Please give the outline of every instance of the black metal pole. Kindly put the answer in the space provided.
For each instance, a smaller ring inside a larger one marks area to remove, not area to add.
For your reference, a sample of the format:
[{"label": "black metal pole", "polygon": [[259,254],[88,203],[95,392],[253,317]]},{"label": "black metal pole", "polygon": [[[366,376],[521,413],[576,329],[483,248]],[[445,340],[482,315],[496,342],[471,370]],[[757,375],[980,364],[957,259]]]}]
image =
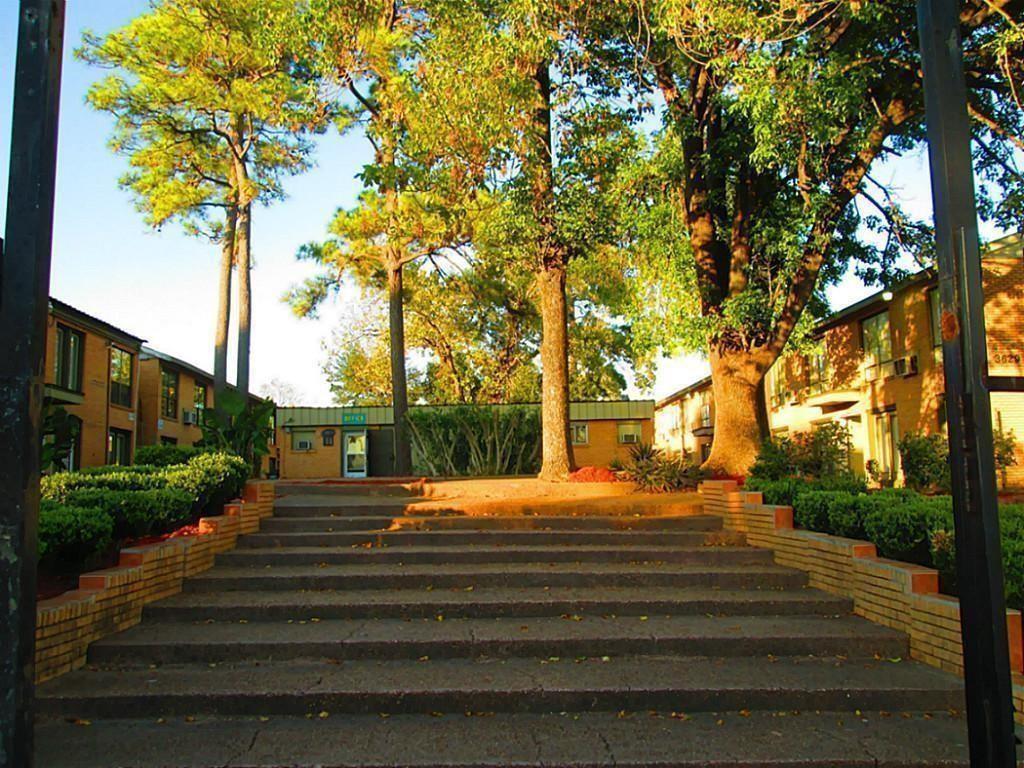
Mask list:
[{"label": "black metal pole", "polygon": [[57,131],[65,0],[21,0],[17,44],[6,229],[0,273],[0,604],[5,615],[0,625],[0,766],[31,768],[33,761],[33,696],[40,432],[56,162]]},{"label": "black metal pole", "polygon": [[980,768],[1011,768],[1016,765],[1014,727],[990,401],[986,387],[987,357],[979,240],[974,190],[970,131],[956,0],[917,0],[939,274],[943,349],[961,622],[971,765]]}]

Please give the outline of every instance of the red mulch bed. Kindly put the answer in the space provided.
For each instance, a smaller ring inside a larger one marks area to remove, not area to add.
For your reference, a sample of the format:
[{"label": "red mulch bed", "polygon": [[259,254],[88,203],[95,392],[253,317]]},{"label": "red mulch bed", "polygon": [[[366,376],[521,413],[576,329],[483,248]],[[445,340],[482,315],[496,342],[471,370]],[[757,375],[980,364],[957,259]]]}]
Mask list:
[{"label": "red mulch bed", "polygon": [[593,482],[617,482],[618,478],[613,470],[603,467],[585,466],[578,469],[569,475],[569,481],[578,483]]}]

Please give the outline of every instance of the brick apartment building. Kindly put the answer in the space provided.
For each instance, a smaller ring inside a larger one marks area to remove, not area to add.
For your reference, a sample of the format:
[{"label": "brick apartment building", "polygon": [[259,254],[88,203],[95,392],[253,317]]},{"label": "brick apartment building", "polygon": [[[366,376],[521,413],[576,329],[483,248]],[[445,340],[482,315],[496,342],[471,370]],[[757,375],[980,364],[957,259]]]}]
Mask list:
[{"label": "brick apartment building", "polygon": [[140,445],[165,444],[190,446],[200,440],[202,435],[200,426],[204,409],[213,405],[214,392],[212,375],[182,360],[144,346],[140,358],[140,382],[139,423]]},{"label": "brick apartment building", "polygon": [[47,402],[64,407],[78,425],[78,434],[67,461],[69,469],[112,463],[130,463],[138,433],[139,377],[139,359],[143,340],[125,331],[62,302],[50,298],[46,345],[44,391]]},{"label": "brick apartment building", "polygon": [[[897,442],[907,432],[935,433],[945,430],[944,390],[937,281],[933,272],[923,271],[886,291],[878,292],[832,315],[814,329],[819,348],[809,355],[790,355],[776,363],[765,382],[770,428],[776,436],[808,431],[823,423],[839,421],[849,428],[852,441],[851,469],[863,474],[871,461],[880,473],[897,482],[901,480]],[[991,243],[983,253],[983,279],[990,374],[1024,376],[1024,244],[1018,234]],[[661,446],[701,458],[700,450],[713,433],[713,407],[710,382],[707,378],[658,403],[656,441]],[[1002,480],[1010,486],[1024,486],[1024,396],[1012,393],[992,393],[993,425],[1016,435],[1019,466],[1010,468]],[[695,417],[694,402],[705,408],[706,418]]]},{"label": "brick apartment building", "polygon": [[145,346],[144,340],[51,297],[48,318],[45,381],[46,403],[64,407],[78,423],[78,434],[66,464],[71,469],[108,464],[131,464],[138,445],[171,444],[190,446],[201,439],[202,409],[213,405],[213,375],[188,363]]}]

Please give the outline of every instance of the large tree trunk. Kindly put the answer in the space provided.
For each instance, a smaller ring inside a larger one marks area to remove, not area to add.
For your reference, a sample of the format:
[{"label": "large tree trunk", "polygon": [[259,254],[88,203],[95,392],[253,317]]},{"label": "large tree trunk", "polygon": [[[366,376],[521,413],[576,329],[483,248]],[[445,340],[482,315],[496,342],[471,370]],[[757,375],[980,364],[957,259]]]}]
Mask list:
[{"label": "large tree trunk", "polygon": [[215,333],[214,384],[215,399],[214,403],[215,409],[220,403],[221,396],[227,387],[228,342],[231,306],[231,287],[235,253],[235,234],[237,215],[237,209],[233,204],[226,208],[224,234],[221,241],[221,255],[219,275],[217,315]]},{"label": "large tree trunk", "polygon": [[236,248],[239,278],[238,282],[239,298],[239,312],[236,386],[243,397],[249,394],[251,321],[252,310],[251,295],[251,202],[247,202],[239,208],[236,238]]},{"label": "large tree trunk", "polygon": [[395,448],[395,473],[399,476],[408,476],[412,471],[411,448],[407,421],[408,407],[403,300],[403,277],[401,264],[388,269],[389,323]]},{"label": "large tree trunk", "polygon": [[768,431],[767,416],[764,397],[764,377],[770,365],[768,354],[753,354],[747,351],[721,352],[712,347],[709,357],[711,365],[715,412],[714,423],[714,439],[711,453],[704,464],[704,468],[718,475],[745,476],[755,460]]},{"label": "large tree trunk", "polygon": [[565,480],[574,468],[569,430],[569,383],[567,305],[565,288],[566,272],[564,265],[554,265],[542,270],[538,278],[541,306],[542,333],[541,352],[542,383],[542,464],[540,479],[553,481]]},{"label": "large tree trunk", "polygon": [[537,64],[534,77],[538,98],[527,154],[528,173],[531,181],[532,203],[539,230],[538,253],[538,285],[540,296],[542,327],[541,352],[542,382],[542,463],[540,478],[549,481],[565,480],[574,467],[569,430],[569,383],[566,275],[568,256],[558,239],[554,214],[554,159],[551,124],[551,84],[548,61]]}]

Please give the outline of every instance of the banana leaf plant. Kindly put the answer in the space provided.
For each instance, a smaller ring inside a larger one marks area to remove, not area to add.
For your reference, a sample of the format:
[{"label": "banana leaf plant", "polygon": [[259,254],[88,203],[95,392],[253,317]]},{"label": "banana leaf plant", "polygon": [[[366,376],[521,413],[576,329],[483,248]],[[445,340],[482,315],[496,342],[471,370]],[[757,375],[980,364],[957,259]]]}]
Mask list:
[{"label": "banana leaf plant", "polygon": [[201,424],[204,446],[232,452],[256,466],[256,461],[270,452],[270,441],[273,435],[275,406],[272,400],[261,400],[250,404],[247,397],[234,390],[227,390],[220,395],[214,408],[204,410]]}]

